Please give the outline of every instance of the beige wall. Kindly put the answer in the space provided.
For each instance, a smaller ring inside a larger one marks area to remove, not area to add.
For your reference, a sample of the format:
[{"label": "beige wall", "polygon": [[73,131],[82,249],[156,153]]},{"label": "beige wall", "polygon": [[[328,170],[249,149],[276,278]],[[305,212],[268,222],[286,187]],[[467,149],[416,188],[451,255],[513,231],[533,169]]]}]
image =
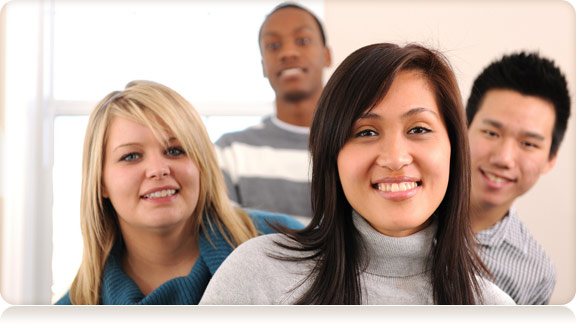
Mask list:
[{"label": "beige wall", "polygon": [[[576,114],[574,110],[576,95],[576,15],[572,5],[563,1],[383,1],[365,0],[348,1],[338,0],[325,0],[325,21],[329,43],[333,51],[334,64],[328,74],[350,53],[361,46],[378,42],[392,42],[402,44],[417,42],[443,51],[451,60],[460,83],[464,100],[467,99],[473,79],[489,62],[503,54],[518,50],[535,50],[555,60],[567,75],[572,98],[572,115]],[[560,149],[559,160],[553,171],[543,176],[532,190],[516,202],[520,217],[550,256],[557,269],[557,284],[551,300],[551,304],[565,304],[573,299],[576,291],[576,167],[576,117],[572,116],[564,142]]]}]

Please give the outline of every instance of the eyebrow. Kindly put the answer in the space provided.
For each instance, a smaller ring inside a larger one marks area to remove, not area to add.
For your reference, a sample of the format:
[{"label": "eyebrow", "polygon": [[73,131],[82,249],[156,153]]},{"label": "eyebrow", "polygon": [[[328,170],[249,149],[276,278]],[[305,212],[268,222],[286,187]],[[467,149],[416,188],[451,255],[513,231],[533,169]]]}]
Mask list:
[{"label": "eyebrow", "polygon": [[[402,114],[401,118],[406,118],[423,113],[430,113],[436,116],[437,117],[439,117],[437,113],[434,111],[430,109],[422,107],[415,107],[417,108],[413,108],[406,112]],[[378,119],[382,117],[379,115],[375,113],[374,114],[372,110],[365,114],[360,117],[359,119],[369,119],[374,118]]]},{"label": "eyebrow", "polygon": [[[300,32],[304,30],[310,30],[312,33],[314,30],[314,28],[308,25],[303,25],[293,30],[292,33],[296,33]],[[280,36],[280,33],[275,31],[267,31],[269,32],[264,32],[262,33],[262,37],[271,36]]]},{"label": "eyebrow", "polygon": [[[504,124],[496,120],[488,118],[483,118],[482,123],[486,125],[491,126],[500,130],[504,129]],[[539,141],[544,141],[546,137],[539,133],[530,131],[522,130],[522,134],[524,137],[528,137]]]},{"label": "eyebrow", "polygon": [[[126,147],[137,146],[141,146],[141,144],[136,142],[131,142],[129,143],[124,143],[117,146],[113,149],[112,148],[112,152],[114,152],[119,149]],[[170,144],[175,141],[177,141],[177,139],[178,138],[173,137],[169,138],[167,143]]]}]

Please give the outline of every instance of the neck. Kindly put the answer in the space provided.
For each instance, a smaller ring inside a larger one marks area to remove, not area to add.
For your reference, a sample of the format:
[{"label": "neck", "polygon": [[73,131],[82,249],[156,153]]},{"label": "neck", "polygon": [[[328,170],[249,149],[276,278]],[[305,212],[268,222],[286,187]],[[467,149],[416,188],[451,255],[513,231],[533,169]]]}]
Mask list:
[{"label": "neck", "polygon": [[317,103],[319,99],[321,92],[319,92],[299,101],[294,102],[286,101],[277,97],[276,102],[277,118],[282,121],[294,125],[308,127],[312,124],[312,122]]},{"label": "neck", "polygon": [[184,228],[180,231],[165,232],[137,231],[123,231],[124,242],[126,249],[123,255],[123,266],[124,270],[137,284],[143,294],[148,295],[163,283],[174,278],[188,275],[197,259],[199,252],[197,237],[193,235],[191,231],[184,231],[190,228]]},{"label": "neck", "polygon": [[472,230],[476,233],[489,228],[493,226],[501,220],[506,216],[511,206],[495,206],[483,205],[479,203],[472,200],[470,214]]}]

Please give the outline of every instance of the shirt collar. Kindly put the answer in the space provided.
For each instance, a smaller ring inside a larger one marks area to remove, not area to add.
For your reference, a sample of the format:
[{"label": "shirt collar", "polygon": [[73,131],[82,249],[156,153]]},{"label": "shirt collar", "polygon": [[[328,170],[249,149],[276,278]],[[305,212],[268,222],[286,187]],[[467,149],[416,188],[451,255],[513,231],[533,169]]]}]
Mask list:
[{"label": "shirt collar", "polygon": [[522,233],[518,216],[517,211],[515,207],[511,207],[507,215],[493,226],[478,233],[477,238],[482,246],[495,247],[500,246],[505,242],[510,245],[523,252],[525,252],[526,248],[525,242],[522,238]]},{"label": "shirt collar", "polygon": [[365,271],[368,273],[388,277],[403,277],[417,275],[428,271],[431,267],[432,254],[437,227],[436,221],[432,222],[429,226],[411,235],[403,237],[390,237],[380,233],[373,228],[366,220],[355,211],[353,211],[353,221],[362,239],[366,251],[367,263]]},{"label": "shirt collar", "polygon": [[272,115],[271,118],[271,122],[276,126],[279,128],[295,133],[299,134],[308,135],[310,132],[310,128],[308,127],[299,126],[290,124],[280,120],[276,115]]}]

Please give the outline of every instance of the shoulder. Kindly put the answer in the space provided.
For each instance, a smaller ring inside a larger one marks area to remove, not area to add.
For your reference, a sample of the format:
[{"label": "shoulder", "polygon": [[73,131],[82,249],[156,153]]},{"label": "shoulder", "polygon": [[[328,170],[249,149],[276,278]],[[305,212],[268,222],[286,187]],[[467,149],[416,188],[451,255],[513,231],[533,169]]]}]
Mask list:
[{"label": "shoulder", "polygon": [[287,215],[269,212],[257,210],[247,210],[248,215],[249,215],[258,231],[263,234],[276,233],[277,231],[272,228],[271,225],[285,226],[292,229],[298,230],[304,228],[304,225],[294,218]]},{"label": "shoulder", "polygon": [[72,304],[70,300],[69,293],[68,291],[66,294],[55,303],[55,305],[70,305]]},{"label": "shoulder", "polygon": [[267,125],[271,124],[269,116],[263,120],[259,123],[240,131],[231,132],[223,134],[215,143],[217,147],[224,147],[232,145],[234,143],[251,143],[254,139],[258,139],[261,134],[266,131],[269,126]]},{"label": "shoulder", "polygon": [[482,277],[478,277],[478,280],[480,288],[481,299],[481,303],[485,305],[514,305],[516,304],[512,298],[500,288],[490,281]]},{"label": "shoulder", "polygon": [[289,303],[293,300],[293,289],[305,278],[309,271],[307,263],[295,263],[281,258],[298,256],[298,252],[281,247],[277,244],[290,242],[288,238],[281,234],[269,234],[253,238],[243,243],[232,252],[213,276],[199,304],[225,304],[229,305],[244,304],[250,304],[267,305]]},{"label": "shoulder", "polygon": [[540,273],[541,273],[545,276],[550,276],[554,277],[555,273],[554,265],[546,252],[532,235],[524,223],[517,219],[514,226],[516,229],[510,232],[516,233],[515,239],[512,239],[522,252],[532,266],[541,269]]}]

